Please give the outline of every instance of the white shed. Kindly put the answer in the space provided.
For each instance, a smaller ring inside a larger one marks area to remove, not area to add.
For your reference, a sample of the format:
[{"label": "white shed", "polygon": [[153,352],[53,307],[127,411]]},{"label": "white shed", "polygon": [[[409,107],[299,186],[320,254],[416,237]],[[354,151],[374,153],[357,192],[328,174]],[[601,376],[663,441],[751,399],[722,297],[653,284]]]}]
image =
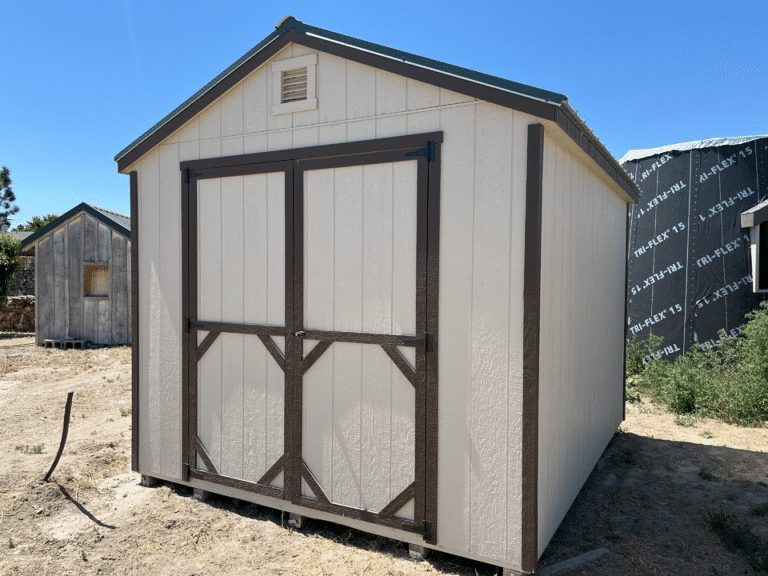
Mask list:
[{"label": "white shed", "polygon": [[35,322],[36,344],[63,347],[81,347],[86,343],[110,345],[131,343],[131,264],[130,217],[83,202],[22,240],[22,251],[35,256]]},{"label": "white shed", "polygon": [[623,417],[626,206],[637,197],[637,187],[560,95],[319,29],[287,16],[272,34],[116,156],[119,172],[130,175],[135,283],[133,469],[145,475],[247,500],[302,516],[325,519],[373,533],[530,573]]}]

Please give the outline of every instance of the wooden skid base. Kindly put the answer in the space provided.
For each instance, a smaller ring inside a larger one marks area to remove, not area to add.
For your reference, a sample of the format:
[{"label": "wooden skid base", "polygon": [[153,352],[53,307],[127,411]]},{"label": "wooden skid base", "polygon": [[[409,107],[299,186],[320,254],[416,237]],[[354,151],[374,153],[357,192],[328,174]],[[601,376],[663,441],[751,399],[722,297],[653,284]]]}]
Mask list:
[{"label": "wooden skid base", "polygon": [[210,500],[211,493],[202,489],[194,488],[193,491],[193,498],[199,501],[204,502]]},{"label": "wooden skid base", "polygon": [[146,487],[151,487],[156,486],[162,483],[162,480],[149,476],[141,474],[141,478],[140,485]]},{"label": "wooden skid base", "polygon": [[421,560],[426,559],[427,555],[428,555],[429,549],[415,544],[409,544],[409,554],[410,558],[417,560]]},{"label": "wooden skid base", "polygon": [[303,525],[303,516],[293,513],[289,513],[288,526],[297,529],[301,529]]}]

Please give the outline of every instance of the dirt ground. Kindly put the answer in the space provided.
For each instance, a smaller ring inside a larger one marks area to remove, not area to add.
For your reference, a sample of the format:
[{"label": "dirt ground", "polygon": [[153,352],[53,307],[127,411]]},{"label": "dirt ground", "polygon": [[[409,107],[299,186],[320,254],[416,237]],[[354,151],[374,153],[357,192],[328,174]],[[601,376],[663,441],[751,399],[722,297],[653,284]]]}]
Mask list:
[{"label": "dirt ground", "polygon": [[[275,575],[385,575],[446,574],[476,576],[495,574],[494,567],[435,552],[425,561],[410,561],[405,545],[324,522],[311,521],[301,530],[289,530],[280,514],[268,509],[226,499],[202,503],[193,499],[189,490],[171,485],[141,487],[138,474],[130,473],[130,349],[123,347],[85,351],[47,350],[34,346],[31,336],[0,335],[0,574],[47,575]],[[741,428],[707,420],[692,421],[687,427],[674,424],[674,417],[647,403],[626,406],[628,416],[541,558],[541,568],[601,547],[609,549],[608,555],[570,574],[611,576],[628,575],[747,575],[748,565],[742,555],[727,551],[701,522],[705,511],[721,509],[751,523],[754,532],[768,541],[768,516],[750,516],[750,511],[768,502],[768,428]],[[41,480],[54,458],[60,438],[66,393],[72,389],[75,393],[68,443],[50,483]]]}]

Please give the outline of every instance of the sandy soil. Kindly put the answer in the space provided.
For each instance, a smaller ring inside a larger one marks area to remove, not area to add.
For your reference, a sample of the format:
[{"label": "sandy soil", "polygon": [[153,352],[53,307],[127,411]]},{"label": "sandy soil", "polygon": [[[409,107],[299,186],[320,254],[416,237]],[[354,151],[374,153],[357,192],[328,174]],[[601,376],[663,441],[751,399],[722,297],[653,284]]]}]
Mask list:
[{"label": "sandy soil", "polygon": [[[99,575],[116,574],[193,576],[241,574],[288,575],[371,575],[453,574],[477,576],[494,574],[496,568],[435,552],[425,561],[410,561],[405,545],[314,520],[300,530],[289,530],[279,512],[223,498],[201,504],[185,488],[169,485],[141,487],[138,474],[130,473],[130,349],[122,347],[87,351],[46,350],[33,345],[33,338],[0,335],[0,574],[47,575]],[[748,512],[768,501],[768,428],[741,428],[703,419],[684,427],[650,403],[627,406],[627,418],[558,530],[539,563],[541,568],[603,546],[609,554],[571,574],[594,575],[678,575],[745,574],[748,566],[741,555],[727,551],[700,521],[705,511],[720,508],[752,523],[754,531],[768,541],[768,517],[752,517]],[[50,483],[40,481],[53,460],[59,442],[66,394],[72,389],[75,393],[68,443]]]}]

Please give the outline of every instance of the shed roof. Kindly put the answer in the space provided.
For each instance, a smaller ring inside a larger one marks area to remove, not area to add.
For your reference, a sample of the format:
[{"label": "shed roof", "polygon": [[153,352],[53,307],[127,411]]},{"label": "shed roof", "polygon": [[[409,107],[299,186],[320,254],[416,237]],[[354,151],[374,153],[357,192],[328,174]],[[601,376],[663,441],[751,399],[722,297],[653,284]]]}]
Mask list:
[{"label": "shed roof", "polygon": [[288,44],[295,43],[430,84],[468,95],[555,122],[620,185],[629,196],[637,200],[641,192],[611,154],[568,104],[566,96],[556,93],[362,40],[306,24],[291,16],[286,16],[279,22],[274,31],[226,69],[121,151],[115,157],[119,171],[123,171],[195,115]]},{"label": "shed roof", "polygon": [[46,235],[80,213],[83,212],[87,213],[113,230],[129,239],[131,235],[130,228],[130,216],[125,215],[83,202],[63,214],[42,228],[22,239],[22,250],[32,245],[40,238]]}]

